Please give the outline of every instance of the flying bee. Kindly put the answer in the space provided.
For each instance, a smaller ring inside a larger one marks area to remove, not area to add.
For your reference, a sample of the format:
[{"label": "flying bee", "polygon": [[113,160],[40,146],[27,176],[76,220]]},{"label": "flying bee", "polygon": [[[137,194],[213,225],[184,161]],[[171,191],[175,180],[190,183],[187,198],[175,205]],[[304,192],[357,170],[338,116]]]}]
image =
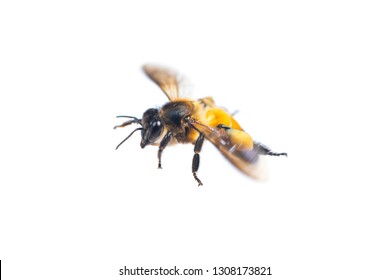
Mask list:
[{"label": "flying bee", "polygon": [[156,66],[146,65],[142,69],[150,79],[159,86],[170,101],[159,109],[151,108],[145,111],[141,119],[131,116],[116,116],[120,117],[129,118],[129,120],[113,128],[124,127],[135,123],[142,127],[137,128],[118,145],[116,149],[128,139],[137,131],[141,131],[141,148],[151,145],[158,146],[158,168],[162,168],[161,161],[162,153],[167,146],[178,143],[190,143],[194,145],[194,153],[192,161],[192,173],[199,186],[203,184],[197,175],[200,161],[200,153],[205,139],[212,143],[229,161],[241,171],[252,178],[259,179],[262,173],[260,169],[261,157],[266,155],[275,156],[287,156],[287,153],[274,153],[267,146],[255,141],[251,137],[226,110],[216,105],[212,97],[198,99],[184,98],[181,94],[179,78],[172,70]]}]

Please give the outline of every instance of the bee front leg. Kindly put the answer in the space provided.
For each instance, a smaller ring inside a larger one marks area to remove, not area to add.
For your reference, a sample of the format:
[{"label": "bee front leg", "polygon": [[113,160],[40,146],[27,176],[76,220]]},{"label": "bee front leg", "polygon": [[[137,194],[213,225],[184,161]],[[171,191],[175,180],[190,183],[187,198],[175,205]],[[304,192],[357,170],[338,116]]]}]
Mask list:
[{"label": "bee front leg", "polygon": [[203,185],[201,181],[197,176],[196,172],[197,172],[199,168],[200,158],[199,154],[201,150],[204,140],[204,134],[200,134],[195,143],[193,160],[192,163],[192,172],[195,179],[198,183],[198,187],[199,186]]},{"label": "bee front leg", "polygon": [[158,169],[162,169],[161,163],[161,159],[162,153],[165,148],[169,143],[171,139],[172,134],[170,133],[172,132],[168,132],[163,138],[160,143],[158,153]]},{"label": "bee front leg", "polygon": [[118,128],[118,127],[120,128],[130,125],[134,123],[136,123],[140,125],[142,125],[141,120],[135,117],[131,116],[117,116],[117,118],[129,118],[131,119],[125,122],[120,125],[115,126],[114,129]]}]

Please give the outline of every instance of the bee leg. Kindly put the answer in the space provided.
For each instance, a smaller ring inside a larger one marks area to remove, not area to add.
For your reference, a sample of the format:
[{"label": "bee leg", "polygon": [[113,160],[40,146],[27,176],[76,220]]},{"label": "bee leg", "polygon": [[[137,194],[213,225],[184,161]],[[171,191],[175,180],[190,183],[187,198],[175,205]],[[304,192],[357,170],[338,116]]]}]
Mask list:
[{"label": "bee leg", "polygon": [[203,185],[201,181],[197,176],[196,172],[197,172],[199,168],[200,158],[199,154],[201,150],[204,140],[204,134],[200,134],[195,143],[194,150],[194,154],[192,164],[192,171],[193,175],[199,186]]},{"label": "bee leg", "polygon": [[221,124],[217,125],[218,128],[223,128],[225,130],[231,129],[231,127]]},{"label": "bee leg", "polygon": [[265,145],[258,142],[255,143],[255,144],[258,149],[260,154],[264,155],[277,156],[287,156],[287,153],[277,153],[272,151]]},{"label": "bee leg", "polygon": [[161,159],[162,153],[166,146],[167,146],[171,139],[171,132],[168,132],[163,138],[160,143],[159,149],[158,152],[158,169],[162,169],[161,163]]},{"label": "bee leg", "polygon": [[119,127],[121,128],[132,124],[135,123],[142,125],[141,124],[141,120],[137,118],[129,116],[117,116],[117,118],[126,117],[126,118],[130,118],[131,119],[125,122],[120,125],[115,126],[114,129],[118,128]]}]

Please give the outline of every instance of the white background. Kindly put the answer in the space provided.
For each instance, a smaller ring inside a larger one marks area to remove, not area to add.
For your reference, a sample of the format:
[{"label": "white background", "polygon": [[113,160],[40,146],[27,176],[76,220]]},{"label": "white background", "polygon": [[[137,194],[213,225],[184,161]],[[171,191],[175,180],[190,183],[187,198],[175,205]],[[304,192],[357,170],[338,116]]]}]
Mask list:
[{"label": "white background", "polygon": [[[271,266],[273,276],[264,279],[390,279],[389,212],[389,100],[389,10],[382,1],[162,1],[1,1],[0,8],[0,120],[1,124],[0,151],[0,255],[3,279],[126,279],[118,273],[123,266],[201,268],[210,270],[215,266]],[[136,134],[118,150],[113,149],[133,128],[113,130],[113,126],[122,122],[114,117],[121,114],[140,116],[148,108],[163,105],[167,100],[158,88],[143,75],[139,67],[146,62],[168,65],[191,79],[194,97],[214,96],[216,102],[232,111],[238,110],[237,119],[252,136],[278,152],[289,152],[289,158],[269,158],[270,180],[261,184],[248,179],[237,171],[208,143],[202,151],[199,176],[205,184],[198,188],[190,172],[193,147],[183,145],[167,149],[163,156],[163,170],[157,170],[156,147],[139,148],[140,135]],[[212,276],[192,277],[206,280]],[[234,279],[258,279],[240,276]]]}]

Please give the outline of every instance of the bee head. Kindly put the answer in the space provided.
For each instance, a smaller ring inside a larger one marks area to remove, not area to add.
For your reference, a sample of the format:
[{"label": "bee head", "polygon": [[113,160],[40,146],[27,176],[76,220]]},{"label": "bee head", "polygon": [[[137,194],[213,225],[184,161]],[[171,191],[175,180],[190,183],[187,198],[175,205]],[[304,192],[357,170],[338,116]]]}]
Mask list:
[{"label": "bee head", "polygon": [[142,119],[142,124],[143,130],[141,130],[141,134],[142,138],[141,143],[141,148],[145,148],[144,147],[149,144],[152,144],[159,138],[163,131],[163,124],[161,119],[159,115],[159,111],[156,109],[151,108],[144,112]]}]

